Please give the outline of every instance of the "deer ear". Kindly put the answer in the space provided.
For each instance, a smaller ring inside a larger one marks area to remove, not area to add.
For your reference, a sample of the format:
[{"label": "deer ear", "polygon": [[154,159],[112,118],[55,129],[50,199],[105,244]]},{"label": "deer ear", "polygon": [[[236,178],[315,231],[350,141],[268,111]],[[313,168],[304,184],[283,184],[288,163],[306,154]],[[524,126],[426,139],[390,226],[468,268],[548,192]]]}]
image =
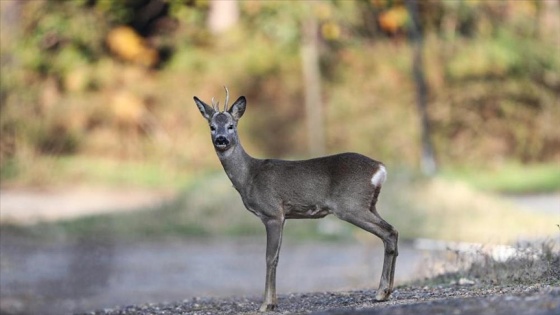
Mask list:
[{"label": "deer ear", "polygon": [[211,107],[206,104],[195,96],[193,98],[195,102],[203,117],[209,120],[211,119],[215,112],[215,110]]},{"label": "deer ear", "polygon": [[228,111],[233,117],[235,120],[239,120],[242,116],[244,114],[246,107],[246,99],[243,95],[235,101]]}]

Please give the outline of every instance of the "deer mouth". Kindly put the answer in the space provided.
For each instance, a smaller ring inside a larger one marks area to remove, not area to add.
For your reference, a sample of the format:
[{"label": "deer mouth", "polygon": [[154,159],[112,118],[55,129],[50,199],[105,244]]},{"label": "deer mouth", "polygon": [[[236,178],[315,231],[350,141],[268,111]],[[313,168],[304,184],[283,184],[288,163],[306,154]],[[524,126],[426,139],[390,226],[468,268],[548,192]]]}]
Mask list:
[{"label": "deer mouth", "polygon": [[216,138],[215,143],[214,141],[215,148],[219,150],[220,151],[224,151],[228,149],[230,145],[230,141],[226,139],[227,138],[221,136],[221,137]]},{"label": "deer mouth", "polygon": [[229,147],[229,145],[220,145],[216,144],[215,147],[217,149],[220,151],[226,151]]}]

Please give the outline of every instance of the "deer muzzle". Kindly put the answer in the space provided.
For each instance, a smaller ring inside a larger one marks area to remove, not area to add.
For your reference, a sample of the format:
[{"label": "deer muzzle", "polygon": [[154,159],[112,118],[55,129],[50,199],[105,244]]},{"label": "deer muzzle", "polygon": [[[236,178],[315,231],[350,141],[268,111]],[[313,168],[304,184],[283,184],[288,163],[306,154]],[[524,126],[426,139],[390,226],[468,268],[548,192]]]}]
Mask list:
[{"label": "deer muzzle", "polygon": [[227,149],[230,143],[230,142],[227,138],[223,136],[220,136],[216,138],[214,142],[216,148],[220,149],[218,150],[223,150]]}]

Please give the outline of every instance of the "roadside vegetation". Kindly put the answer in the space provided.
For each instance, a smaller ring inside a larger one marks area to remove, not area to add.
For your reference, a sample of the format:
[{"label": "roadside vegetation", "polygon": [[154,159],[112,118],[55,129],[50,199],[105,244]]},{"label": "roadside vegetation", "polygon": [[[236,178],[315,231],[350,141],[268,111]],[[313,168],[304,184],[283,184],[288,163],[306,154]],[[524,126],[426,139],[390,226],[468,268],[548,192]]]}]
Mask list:
[{"label": "roadside vegetation", "polygon": [[[150,12],[145,1],[39,1],[2,3],[2,10],[21,19],[3,21],[0,137],[1,186],[47,186],[62,182],[99,182],[181,186],[183,178],[191,178],[220,168],[208,139],[207,128],[191,101],[194,94],[205,99],[222,96],[224,84],[234,93],[248,96],[248,115],[239,128],[246,149],[256,156],[309,157],[300,55],[301,23],[308,13],[320,24],[320,55],[325,123],[326,153],[357,151],[386,162],[390,167],[420,168],[420,135],[412,75],[412,49],[408,42],[409,17],[403,1],[325,1],[312,8],[281,1],[239,1],[239,21],[225,33],[213,33],[206,22],[212,13],[209,1],[162,1],[161,9]],[[558,91],[560,87],[560,58],[555,47],[557,6],[552,2],[516,1],[425,1],[419,7],[424,40],[424,69],[429,88],[429,123],[437,161],[444,172],[471,181],[477,188],[508,191],[557,190],[557,163],[560,151]],[[546,181],[523,186],[507,178],[500,184],[487,183],[482,174],[494,177],[494,172],[477,172],[482,169],[509,172],[510,165],[525,169],[542,169],[541,164],[554,172],[544,170]],[[135,165],[139,176],[117,166],[104,176],[104,164]],[[169,176],[165,181],[149,175],[155,169]],[[139,12],[153,15],[148,22],[139,19]]]},{"label": "roadside vegetation", "polygon": [[[555,44],[558,5],[551,1],[422,1],[419,10],[424,47],[424,74],[429,87],[428,106],[430,133],[440,171],[434,178],[423,178],[419,174],[421,149],[419,120],[415,105],[412,50],[409,40],[410,18],[404,1],[323,1],[312,7],[303,2],[266,1],[238,1],[238,22],[223,32],[214,32],[208,22],[215,8],[206,0],[186,1],[146,1],[46,1],[2,2],[2,12],[21,19],[3,19],[1,53],[0,181],[3,188],[48,188],[81,185],[125,186],[179,191],[177,199],[154,215],[148,208],[140,215],[116,215],[118,221],[139,223],[118,224],[123,231],[164,231],[168,229],[184,235],[250,234],[260,230],[243,208],[223,175],[209,140],[207,127],[191,100],[194,94],[206,99],[223,95],[222,86],[227,84],[233,94],[245,94],[249,100],[247,116],[240,126],[241,139],[248,152],[257,157],[309,158],[300,48],[303,21],[312,16],[319,24],[319,54],[325,127],[325,154],[353,150],[384,161],[391,171],[389,184],[384,190],[379,211],[409,239],[417,236],[492,242],[548,232],[558,219],[519,211],[491,194],[560,192],[560,134],[556,125],[559,120],[560,58]],[[296,223],[287,231],[323,230],[325,235],[353,235],[337,223]],[[111,217],[80,219],[74,224],[88,226]],[[150,217],[170,218],[159,223]]]},{"label": "roadside vegetation", "polygon": [[[438,178],[425,178],[419,175],[415,177],[405,172],[396,171],[384,186],[378,206],[380,214],[400,231],[400,239],[404,241],[422,238],[488,244],[511,244],[524,239],[542,239],[559,235],[560,214],[530,212],[502,199],[494,194],[474,189],[461,181]],[[215,172],[198,177],[185,185],[175,199],[161,205],[142,209],[132,212],[92,216],[63,222],[43,223],[29,227],[11,227],[25,234],[45,238],[49,235],[53,238],[73,239],[84,237],[106,237],[114,241],[129,240],[201,237],[231,237],[264,236],[264,229],[259,219],[245,209],[236,191],[222,172]],[[359,240],[367,243],[375,242],[375,238],[363,231],[332,216],[319,220],[290,220],[286,225],[286,238],[294,240],[316,240],[339,241]]]},{"label": "roadside vegetation", "polygon": [[[470,252],[450,252],[448,261],[442,265],[444,270],[417,281],[413,281],[410,285],[427,285],[431,286],[444,285],[510,286],[521,285],[543,285],[560,286],[560,247],[556,240],[549,239],[535,243],[520,243],[508,248],[509,252],[507,257],[492,254],[484,251],[482,247],[478,250]],[[442,264],[441,260],[438,264]]]}]

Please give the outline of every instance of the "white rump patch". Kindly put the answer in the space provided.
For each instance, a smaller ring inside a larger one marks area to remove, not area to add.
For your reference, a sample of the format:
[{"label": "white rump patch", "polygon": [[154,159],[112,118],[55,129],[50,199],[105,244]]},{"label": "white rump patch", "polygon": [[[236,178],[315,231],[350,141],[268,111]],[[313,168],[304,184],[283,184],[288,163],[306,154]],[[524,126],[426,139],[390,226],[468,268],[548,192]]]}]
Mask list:
[{"label": "white rump patch", "polygon": [[374,186],[381,186],[385,181],[387,177],[387,173],[386,169],[383,165],[379,165],[379,167],[377,171],[373,174],[371,181]]}]

